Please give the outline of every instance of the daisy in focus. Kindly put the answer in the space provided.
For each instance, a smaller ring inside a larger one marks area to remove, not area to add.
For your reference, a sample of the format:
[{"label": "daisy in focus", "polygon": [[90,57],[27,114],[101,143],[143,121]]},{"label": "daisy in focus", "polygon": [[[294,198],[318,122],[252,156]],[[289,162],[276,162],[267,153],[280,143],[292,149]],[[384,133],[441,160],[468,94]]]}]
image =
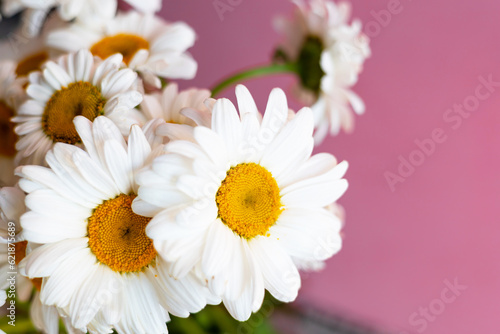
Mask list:
[{"label": "daisy in focus", "polygon": [[30,252],[21,264],[21,268],[29,278],[44,277],[40,296],[43,304],[56,306],[70,319],[72,326],[84,332],[103,333],[115,329],[120,333],[167,333],[166,323],[169,319],[168,312],[181,317],[187,317],[189,313],[199,311],[209,302],[218,302],[192,273],[180,279],[169,276],[167,263],[159,257],[151,239],[144,233],[150,219],[132,212],[131,205],[139,189],[134,174],[154,157],[155,147],[153,134],[144,132],[138,125],[133,125],[127,142],[114,123],[106,117],[97,117],[93,122],[79,115],[75,120],[76,129],[86,149],[58,142],[47,155],[48,168],[37,166],[23,166],[18,168],[21,188],[27,192],[26,205],[29,211],[20,218],[25,239],[42,245]]},{"label": "daisy in focus", "polygon": [[292,302],[296,297],[301,284],[297,264],[325,260],[341,249],[341,221],[327,206],[335,202],[347,189],[347,181],[342,178],[347,168],[347,162],[338,163],[332,155],[324,153],[311,156],[314,144],[312,135],[314,124],[312,112],[308,107],[290,116],[285,94],[279,89],[272,90],[263,118],[259,113],[252,97],[243,85],[236,88],[239,112],[228,99],[218,99],[213,108],[211,127],[197,126],[193,132],[193,141],[179,140],[168,143],[165,148],[166,154],[157,157],[149,167],[138,174],[139,192],[132,206],[136,213],[152,218],[146,229],[160,256],[171,265],[169,274],[180,278],[195,270],[207,283],[211,291],[222,299],[230,314],[237,320],[244,321],[261,307],[266,289],[279,301]]},{"label": "daisy in focus", "polygon": [[140,108],[147,120],[163,120],[163,124],[157,126],[156,135],[164,136],[167,140],[188,139],[192,137],[194,126],[199,125],[210,127],[211,121],[211,109],[215,100],[210,98],[211,92],[206,89],[199,89],[193,88],[181,91],[178,90],[178,84],[172,83],[164,87],[163,91],[150,94],[145,94],[142,102]]},{"label": "daisy in focus", "polygon": [[353,127],[353,115],[351,109],[358,115],[364,113],[365,107],[360,97],[352,91],[352,87],[356,84],[359,74],[362,70],[365,59],[370,56],[369,39],[362,31],[361,21],[355,20],[349,23],[351,8],[349,3],[345,2],[336,3],[329,0],[311,0],[307,2],[298,0],[294,1],[297,6],[293,19],[278,18],[276,22],[277,30],[285,35],[285,42],[277,54],[286,61],[296,62],[299,82],[294,91],[301,101],[313,109],[315,120],[315,139],[317,143],[321,143],[327,134],[334,135],[338,134],[341,128],[349,133]]},{"label": "daisy in focus", "polygon": [[48,35],[47,45],[63,52],[69,52],[81,49],[89,49],[94,55],[104,59],[117,53],[121,53],[125,64],[130,68],[138,72],[146,84],[158,88],[162,87],[160,78],[167,79],[191,79],[195,76],[197,69],[197,62],[185,51],[193,46],[196,36],[194,30],[183,22],[168,23],[157,16],[130,11],[126,13],[120,13],[113,19],[96,26],[76,23],[65,29],[57,30]]},{"label": "daisy in focus", "polygon": [[57,62],[49,61],[43,67],[43,71],[31,73],[27,90],[29,99],[20,106],[13,120],[16,124],[15,131],[19,137],[16,147],[18,151],[16,161],[27,160],[32,164],[40,165],[44,163],[45,154],[58,142],[79,145],[81,140],[73,124],[74,116],[82,115],[92,121],[98,116],[104,115],[115,121],[124,134],[128,133],[131,125],[144,121],[142,114],[135,108],[142,100],[142,94],[135,90],[137,74],[129,69],[119,69],[123,57],[118,54],[111,57],[104,61],[93,57],[89,51],[83,50],[60,57]]}]

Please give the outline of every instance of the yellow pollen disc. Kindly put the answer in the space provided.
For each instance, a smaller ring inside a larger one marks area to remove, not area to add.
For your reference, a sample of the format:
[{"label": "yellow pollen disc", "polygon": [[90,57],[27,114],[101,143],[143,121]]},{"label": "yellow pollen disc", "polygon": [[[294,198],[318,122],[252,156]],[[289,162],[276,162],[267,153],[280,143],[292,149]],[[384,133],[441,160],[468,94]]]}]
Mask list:
[{"label": "yellow pollen disc", "polygon": [[271,173],[261,166],[254,163],[242,163],[230,169],[218,190],[216,196],[216,201],[218,208],[218,216],[226,225],[243,238],[250,239],[259,235],[267,235],[270,227],[274,225],[283,210],[280,198],[280,190],[276,182]]},{"label": "yellow pollen disc", "polygon": [[95,209],[92,215],[88,220],[88,230],[89,246],[92,251],[100,262],[108,266],[113,270],[117,272],[136,272],[141,271],[154,262],[157,254],[155,250],[151,239],[146,236],[145,229],[151,218],[144,217],[136,214],[132,211],[131,206],[132,202],[136,196],[122,194],[115,198],[105,201]]},{"label": "yellow pollen disc", "polygon": [[104,106],[106,102],[99,89],[87,82],[74,82],[54,93],[46,105],[42,118],[42,127],[46,135],[51,138],[54,142],[62,142],[70,144],[80,143],[80,139],[74,126],[73,121],[74,117],[80,115],[84,116],[92,121],[98,116],[104,114]]},{"label": "yellow pollen disc", "polygon": [[17,66],[15,71],[17,76],[26,76],[33,71],[40,70],[41,66],[44,62],[48,60],[48,56],[47,52],[43,51],[31,55],[20,61]]},{"label": "yellow pollen disc", "polygon": [[98,56],[102,59],[105,59],[114,54],[119,53],[123,54],[123,59],[124,63],[128,65],[137,51],[144,49],[149,50],[149,42],[143,38],[139,36],[131,34],[120,33],[116,35],[106,37],[101,40],[93,45],[90,50],[92,54]]},{"label": "yellow pollen disc", "polygon": [[14,123],[10,122],[10,118],[14,115],[14,111],[9,107],[2,101],[0,100],[0,156],[13,157],[16,153],[15,144],[17,140],[17,136],[14,131]]}]

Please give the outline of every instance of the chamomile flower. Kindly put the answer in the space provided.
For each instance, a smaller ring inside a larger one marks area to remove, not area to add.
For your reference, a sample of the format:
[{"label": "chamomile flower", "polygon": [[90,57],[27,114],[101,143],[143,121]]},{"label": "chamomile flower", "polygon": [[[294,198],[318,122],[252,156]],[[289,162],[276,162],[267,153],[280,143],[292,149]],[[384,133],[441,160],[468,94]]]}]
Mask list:
[{"label": "chamomile flower", "polygon": [[78,0],[4,0],[2,6],[2,13],[6,16],[11,16],[24,9],[28,9],[24,12],[23,23],[23,28],[27,35],[33,37],[39,33],[43,25],[47,15],[52,9],[56,8],[59,16],[62,20],[67,21],[75,20],[90,24],[113,18],[117,9],[117,0],[88,0],[84,1]]},{"label": "chamomile flower", "polygon": [[[289,119],[289,111],[284,93],[279,89],[272,90],[263,119],[258,112],[254,100],[246,88],[240,85],[236,89],[240,114],[228,99],[218,99],[213,108],[211,128],[200,126],[194,128],[193,135],[194,141],[179,140],[168,143],[165,149],[167,153],[156,158],[150,167],[138,174],[139,192],[132,209],[139,214],[153,217],[146,229],[161,257],[172,264],[171,274],[179,278],[197,267],[211,290],[220,297],[233,317],[243,321],[260,308],[266,288],[279,301],[290,302],[296,298],[300,284],[300,278],[294,258],[304,261],[321,261],[327,259],[341,248],[340,233],[341,223],[333,213],[324,208],[337,200],[347,188],[347,181],[342,178],[348,165],[344,162],[339,164],[333,156],[325,153],[310,157],[313,149],[313,116],[310,109],[305,108]],[[319,248],[326,241],[330,247]]]},{"label": "chamomile flower", "polygon": [[160,92],[144,95],[143,101],[140,107],[146,118],[150,120],[155,119],[160,119],[164,121],[157,129],[157,134],[173,140],[180,139],[188,139],[192,137],[193,127],[199,125],[210,127],[211,119],[211,107],[214,101],[210,99],[211,93],[208,89],[199,89],[193,88],[185,90],[179,92],[177,84],[171,83]]},{"label": "chamomile flower", "polygon": [[14,158],[16,154],[16,143],[17,137],[14,131],[14,125],[11,121],[16,109],[22,100],[22,95],[16,94],[15,86],[16,82],[15,65],[12,61],[0,61],[0,186],[13,186],[16,180],[14,173]]},{"label": "chamomile flower", "polygon": [[159,78],[176,79],[191,79],[195,76],[197,69],[197,62],[185,51],[195,43],[195,33],[192,28],[183,22],[168,23],[156,16],[131,11],[126,13],[119,13],[115,18],[95,27],[77,23],[72,25],[68,28],[55,31],[49,34],[47,42],[50,47],[66,52],[75,51],[79,49],[88,49],[95,55],[105,59],[114,54],[121,53],[125,64],[130,68],[140,73],[147,84],[160,88],[162,83]]},{"label": "chamomile flower", "polygon": [[370,54],[369,39],[362,31],[361,21],[355,20],[349,24],[350,14],[350,5],[345,2],[336,3],[329,0],[311,0],[306,3],[300,0],[295,0],[297,7],[294,18],[290,20],[281,18],[276,21],[277,29],[286,36],[286,40],[279,53],[284,58],[297,64],[299,80],[298,84],[294,91],[301,101],[312,108],[315,118],[315,140],[319,144],[328,133],[335,136],[342,129],[348,132],[352,130],[353,124],[353,115],[351,109],[357,114],[362,114],[366,108],[360,97],[353,92],[351,88],[357,81],[365,60]]},{"label": "chamomile flower", "polygon": [[[30,251],[30,244],[24,239],[20,222],[20,216],[26,212],[25,199],[25,193],[16,187],[5,187],[0,190],[0,277],[2,282],[7,282],[8,273],[17,272],[19,271],[8,262],[8,255],[14,254],[16,267],[25,258],[26,253]],[[15,295],[17,299],[24,302],[30,299],[31,295],[30,316],[35,327],[39,330],[49,334],[57,334],[59,331],[59,313],[55,307],[42,304],[40,300],[40,290],[42,283],[42,279],[38,278],[31,280],[17,273],[15,281],[16,287]],[[70,333],[82,333],[75,330],[67,323],[66,327]],[[7,285],[1,284],[0,289],[4,289]],[[33,288],[37,292],[32,296]],[[0,293],[5,291],[0,290]]]},{"label": "chamomile flower", "polygon": [[56,53],[47,46],[45,40],[49,32],[53,30],[62,28],[66,23],[60,19],[57,15],[51,14],[46,19],[39,36],[35,37],[30,37],[26,32],[22,26],[12,32],[4,39],[0,43],[0,48],[2,51],[0,55],[0,59],[12,61],[16,63],[16,68],[15,72],[18,77],[27,77],[32,72],[41,69],[41,65],[46,61],[55,57]]},{"label": "chamomile flower", "polygon": [[16,160],[27,159],[33,164],[43,164],[45,155],[55,143],[60,142],[76,145],[80,144],[81,140],[73,124],[74,116],[81,115],[91,120],[100,115],[105,115],[117,123],[123,134],[129,133],[130,125],[144,121],[141,113],[135,108],[142,100],[142,95],[134,89],[138,75],[129,69],[119,69],[123,57],[118,54],[111,57],[104,61],[93,57],[89,51],[82,50],[75,53],[66,55],[59,58],[57,62],[50,61],[44,64],[42,72],[34,72],[29,77],[30,84],[27,88],[28,100],[22,104],[13,120],[17,124],[15,131],[19,137],[16,147],[18,151]]},{"label": "chamomile flower", "polygon": [[167,312],[184,317],[203,308],[209,300],[213,300],[208,291],[193,274],[180,279],[169,276],[167,263],[159,257],[151,239],[146,236],[145,229],[151,219],[132,212],[131,205],[139,189],[134,174],[154,157],[154,135],[145,133],[138,125],[133,125],[127,143],[114,122],[105,117],[97,117],[93,123],[83,116],[75,118],[75,126],[86,149],[62,143],[56,144],[46,157],[49,168],[38,166],[20,166],[18,171],[22,177],[19,185],[27,192],[26,203],[29,211],[20,218],[26,240],[42,245],[30,252],[20,265],[29,278],[42,277],[44,281],[40,295],[42,304],[55,306],[70,318],[72,325],[82,331],[110,332],[113,327],[120,333],[167,333],[166,323],[170,319]]}]

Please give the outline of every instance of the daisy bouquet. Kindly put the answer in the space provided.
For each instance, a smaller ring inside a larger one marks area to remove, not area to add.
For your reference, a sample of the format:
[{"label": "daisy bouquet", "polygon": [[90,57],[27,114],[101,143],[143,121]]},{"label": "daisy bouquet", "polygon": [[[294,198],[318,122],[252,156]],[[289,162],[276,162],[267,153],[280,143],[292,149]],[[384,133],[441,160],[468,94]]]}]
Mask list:
[{"label": "daisy bouquet", "polygon": [[[31,327],[46,333],[165,333],[169,331],[182,333],[235,332],[262,306],[264,298],[286,303],[294,301],[301,286],[300,270],[317,270],[342,247],[343,210],[336,202],[347,189],[347,162],[338,162],[331,153],[312,154],[315,146],[328,135],[352,129],[353,113],[362,114],[365,105],[352,89],[370,51],[359,21],[350,21],[350,5],[326,0],[294,1],[295,16],[276,19],[275,26],[285,36],[269,65],[254,68],[222,80],[211,89],[195,88],[180,90],[175,80],[195,78],[197,63],[187,50],[195,43],[196,32],[184,22],[167,22],[154,13],[162,8],[159,0],[126,1],[131,10],[119,11],[115,0],[3,0],[1,10],[6,17],[22,12],[24,25],[19,28],[30,42],[21,44],[4,41],[0,48],[0,234],[0,304],[5,304],[2,328],[7,333],[28,333]],[[239,83],[247,79],[286,71],[298,79],[292,92],[305,106],[297,112],[289,109],[284,91],[277,87],[270,92],[266,108],[260,113],[249,90]],[[236,84],[236,104],[219,96],[224,89]],[[264,324],[252,332],[271,333],[272,329]]]}]

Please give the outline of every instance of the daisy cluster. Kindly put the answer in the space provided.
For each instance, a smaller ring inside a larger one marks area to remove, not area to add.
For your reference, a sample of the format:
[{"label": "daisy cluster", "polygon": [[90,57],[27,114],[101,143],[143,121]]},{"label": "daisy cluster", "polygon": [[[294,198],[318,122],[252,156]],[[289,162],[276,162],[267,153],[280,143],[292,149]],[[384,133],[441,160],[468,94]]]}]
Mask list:
[{"label": "daisy cluster", "polygon": [[[341,249],[342,209],[336,202],[347,189],[347,162],[339,162],[329,153],[312,154],[316,136],[324,136],[326,123],[333,129],[345,119],[346,102],[359,112],[360,99],[348,88],[354,84],[368,50],[359,34],[359,24],[346,25],[348,8],[325,0],[312,0],[310,6],[298,3],[299,17],[293,23],[301,26],[300,42],[294,49],[290,40],[287,59],[303,59],[304,47],[318,51],[316,69],[300,69],[298,73],[321,73],[319,86],[299,76],[303,90],[315,91],[314,105],[295,112],[289,109],[284,91],[278,88],[272,90],[262,115],[249,91],[243,84],[236,87],[237,106],[226,98],[214,99],[209,89],[179,89],[174,80],[194,78],[198,65],[188,51],[197,38],[193,29],[184,22],[167,22],[155,14],[161,7],[161,0],[128,0],[131,10],[118,12],[116,0],[3,0],[2,14],[7,17],[24,9],[23,15],[43,18],[27,30],[35,36],[26,44],[7,41],[0,45],[0,239],[0,305],[7,299],[8,273],[17,268],[16,298],[31,301],[31,319],[36,328],[47,333],[58,333],[60,319],[69,333],[166,333],[170,316],[187,317],[209,305],[223,304],[232,317],[243,322],[262,307],[265,291],[284,303],[296,299],[301,283],[299,271],[322,269],[325,261]],[[337,44],[354,40],[365,46],[364,54],[341,61]]]}]

